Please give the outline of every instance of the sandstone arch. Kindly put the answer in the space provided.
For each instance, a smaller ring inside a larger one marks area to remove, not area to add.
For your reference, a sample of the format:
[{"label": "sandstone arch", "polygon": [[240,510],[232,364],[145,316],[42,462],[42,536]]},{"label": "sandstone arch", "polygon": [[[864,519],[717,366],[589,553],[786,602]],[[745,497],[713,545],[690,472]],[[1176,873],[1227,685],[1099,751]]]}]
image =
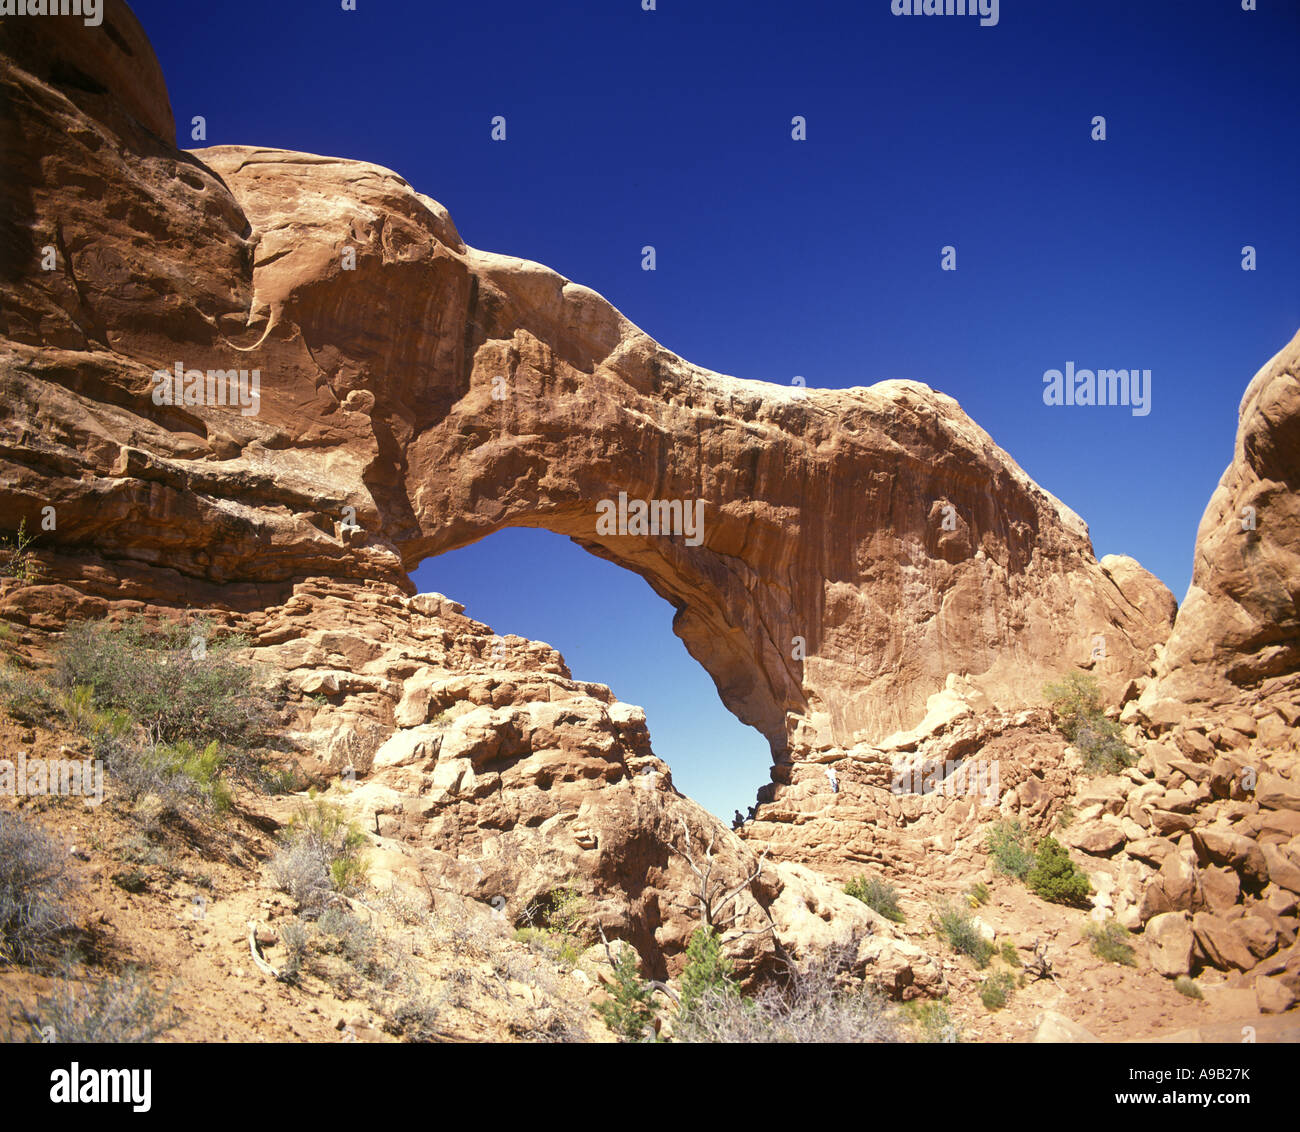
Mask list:
[{"label": "sandstone arch", "polygon": [[[670,905],[682,888],[663,843],[679,815],[709,820],[673,790],[635,710],[571,679],[554,651],[514,639],[505,665],[483,656],[487,627],[467,621],[452,602],[410,597],[409,571],[422,559],[513,525],[545,526],[638,573],[679,609],[676,629],[732,711],[771,740],[777,784],[803,776],[767,810],[771,842],[828,868],[897,846],[873,835],[893,815],[868,750],[890,731],[915,724],[952,679],[1008,708],[1034,702],[1043,679],[1088,658],[1095,636],[1107,639],[1100,671],[1113,692],[1146,671],[1174,611],[1171,595],[1129,559],[1095,560],[1083,521],[1032,482],[950,398],[909,381],[796,396],[793,391],[714,374],[670,354],[595,293],[539,265],[467,247],[444,209],[389,170],[358,162],[247,146],[178,151],[164,87],[146,40],[121,4],[106,5],[112,47],[87,55],[74,20],[15,30],[0,82],[21,174],[2,184],[5,250],[23,252],[22,233],[59,242],[61,270],[46,276],[31,257],[9,257],[0,287],[0,511],[28,517],[53,504],[59,524],[41,543],[48,584],[3,593],[3,614],[40,630],[131,603],[229,610],[254,636],[258,655],[300,689],[337,689],[312,731],[327,738],[363,718],[376,722],[358,800],[383,842],[415,846],[466,893],[528,896],[570,874],[628,905],[611,912],[658,965],[682,945],[691,923]],[[601,538],[594,529],[594,502],[622,491],[635,498],[704,498],[710,506],[704,542]],[[198,369],[257,366],[264,379],[261,413],[152,402],[151,373],[180,363]],[[1256,467],[1227,481],[1233,505],[1292,478],[1271,393],[1245,437]],[[798,914],[835,895],[788,871],[753,886],[750,922]],[[1292,663],[1288,642],[1242,630],[1255,675]],[[821,761],[860,770],[860,779],[826,803]],[[750,875],[753,850],[732,838],[725,846],[733,874]],[[436,707],[459,704],[449,738],[430,729]],[[1174,653],[1200,658],[1197,627],[1189,621]],[[1286,497],[1278,495],[1268,522],[1292,529]],[[494,377],[506,377],[510,397],[493,400]],[[790,655],[793,637],[805,638],[806,660]],[[62,82],[72,61],[88,81]],[[1021,735],[1004,736],[1009,764]],[[772,958],[756,944],[751,967]]]},{"label": "sandstone arch", "polygon": [[[1033,700],[1044,677],[1085,659],[1098,633],[1108,640],[1103,675],[1116,688],[1145,669],[1173,608],[1162,586],[1136,567],[1108,571],[1094,559],[1083,522],[1031,480],[950,398],[911,381],[807,394],[710,373],[666,351],[597,294],[539,265],[467,247],[445,210],[390,171],[365,163],[243,146],[176,152],[161,85],[136,84],[124,105],[107,92],[72,102],[24,71],[23,129],[52,150],[27,209],[33,227],[49,226],[59,176],[90,163],[112,200],[59,206],[70,272],[51,281],[33,269],[6,287],[10,347],[11,401],[27,442],[12,454],[4,503],[23,512],[54,496],[61,520],[48,548],[81,592],[195,599],[251,610],[286,595],[295,576],[381,580],[404,588],[414,563],[509,525],[543,525],[638,573],[679,610],[674,629],[715,681],[724,704],[769,739],[778,762],[810,749],[849,746],[916,723],[950,674],[968,675],[1006,707]],[[708,520],[703,544],[597,536],[593,505],[622,491],[637,499],[705,499]],[[187,368],[257,367],[262,375],[261,412],[152,404],[150,374],[182,363]],[[141,255],[143,271],[169,280],[166,293],[125,284]],[[94,154],[64,139],[74,126],[105,141]],[[146,116],[122,111],[151,97],[161,108]],[[101,64],[105,86],[122,81],[111,58]],[[493,401],[493,377],[505,377],[510,396]],[[38,423],[42,413],[64,430],[56,437]]]}]

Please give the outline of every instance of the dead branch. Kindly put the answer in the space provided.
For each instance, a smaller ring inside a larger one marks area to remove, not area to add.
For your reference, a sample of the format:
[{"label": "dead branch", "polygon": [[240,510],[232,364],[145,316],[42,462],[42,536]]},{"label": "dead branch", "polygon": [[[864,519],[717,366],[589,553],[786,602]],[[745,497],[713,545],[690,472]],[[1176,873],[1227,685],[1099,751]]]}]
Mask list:
[{"label": "dead branch", "polygon": [[1031,960],[1024,962],[1023,966],[1026,971],[1034,975],[1037,981],[1048,977],[1059,986],[1059,983],[1053,969],[1053,965],[1047,957],[1047,946],[1041,942],[1041,938],[1036,938],[1033,944],[1034,956]]},{"label": "dead branch", "polygon": [[[713,880],[715,862],[714,853],[716,830],[710,830],[707,846],[703,848],[702,861],[696,852],[689,828],[684,818],[679,815],[677,821],[682,830],[685,849],[680,849],[669,840],[668,849],[684,860],[697,880],[692,896],[698,905],[702,923],[709,928],[722,932],[732,927],[739,915],[739,906],[732,904],[762,873],[767,853],[766,848],[758,859],[755,870],[737,885],[728,890],[725,880]],[[742,931],[741,935],[758,933],[767,929]]]}]

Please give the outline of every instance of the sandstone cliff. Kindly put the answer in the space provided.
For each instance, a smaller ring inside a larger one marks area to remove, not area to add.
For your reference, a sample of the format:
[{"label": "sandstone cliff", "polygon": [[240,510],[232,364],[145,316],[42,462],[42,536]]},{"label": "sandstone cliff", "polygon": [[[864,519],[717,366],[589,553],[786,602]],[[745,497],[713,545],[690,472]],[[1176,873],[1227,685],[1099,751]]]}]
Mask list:
[{"label": "sandstone cliff", "polygon": [[[1292,687],[1296,666],[1296,342],[1260,373],[1244,400],[1237,456],[1201,525],[1195,585],[1160,661],[1176,608],[1169,592],[1130,558],[1095,559],[1083,521],[1037,485],[950,398],[912,381],[806,393],[707,372],[669,353],[594,292],[539,265],[466,246],[445,209],[385,168],[344,159],[235,146],[179,151],[163,79],[144,35],[123,4],[109,4],[94,49],[76,22],[3,27],[3,211],[0,313],[0,514],[40,529],[41,582],[0,589],[0,616],[30,629],[32,647],[71,618],[148,612],[207,613],[251,636],[250,657],[291,696],[286,722],[316,772],[356,772],[355,804],[397,864],[483,900],[525,901],[570,876],[606,899],[603,917],[664,972],[691,930],[682,836],[716,844],[718,876],[739,883],[740,959],[750,972],[829,934],[858,947],[859,964],[901,997],[943,987],[938,965],[797,862],[839,875],[866,861],[939,877],[975,868],[983,824],[998,811],[977,799],[899,797],[889,786],[897,758],[998,758],[1009,793],[991,806],[1046,828],[1070,791],[1061,742],[1039,710],[1044,680],[1089,665],[1113,697],[1131,699],[1158,673],[1126,719],[1201,756],[1206,772],[1168,771],[1169,749],[1146,752],[1169,790],[1204,779],[1204,796],[1179,795],[1161,815],[1212,805],[1221,825],[1246,816],[1210,778],[1218,734],[1210,721],[1168,732],[1182,703]],[[544,526],[639,574],[678,611],[673,626],[735,714],[770,739],[775,767],[758,821],[737,839],[672,787],[638,712],[600,686],[576,683],[550,647],[494,635],[446,599],[415,595],[407,574],[423,560],[511,525]],[[702,539],[601,533],[596,505],[619,498],[704,501]],[[257,371],[257,404],[157,403],[155,373]],[[1294,718],[1269,708],[1269,722],[1241,724],[1242,746],[1292,743]],[[1102,807],[1132,844],[1164,820],[1125,800]],[[1274,898],[1270,951],[1294,938],[1295,902]],[[1174,821],[1169,845],[1139,852],[1196,854],[1189,830]],[[1255,531],[1232,530],[1245,505],[1255,508]]]}]

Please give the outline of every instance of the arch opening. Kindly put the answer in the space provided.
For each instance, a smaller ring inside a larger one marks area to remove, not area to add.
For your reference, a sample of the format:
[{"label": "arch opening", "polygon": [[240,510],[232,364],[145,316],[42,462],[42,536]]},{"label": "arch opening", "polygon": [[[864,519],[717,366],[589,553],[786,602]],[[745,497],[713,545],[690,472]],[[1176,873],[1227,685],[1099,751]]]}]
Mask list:
[{"label": "arch opening", "polygon": [[587,551],[569,538],[541,527],[506,527],[462,547],[424,559],[409,577],[419,592],[439,592],[465,606],[465,614],[503,635],[513,634],[549,644],[563,655],[575,680],[606,684],[620,700],[644,708],[654,752],[671,767],[678,789],[725,822],[754,803],[757,790],[769,782],[772,757],[769,740],[743,723],[724,706],[712,679],[672,630],[674,608],[633,571]]}]

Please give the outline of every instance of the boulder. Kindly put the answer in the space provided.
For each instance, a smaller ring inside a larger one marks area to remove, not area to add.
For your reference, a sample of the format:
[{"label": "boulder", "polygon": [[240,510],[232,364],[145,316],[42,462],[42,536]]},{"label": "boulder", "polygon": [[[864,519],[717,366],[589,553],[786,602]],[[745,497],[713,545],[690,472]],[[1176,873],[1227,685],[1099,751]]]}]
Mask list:
[{"label": "boulder", "polygon": [[1113,822],[1093,821],[1071,826],[1063,837],[1067,844],[1095,856],[1110,856],[1125,844],[1125,836],[1120,826]]},{"label": "boulder", "polygon": [[1033,1043],[1095,1043],[1100,1040],[1084,1027],[1074,1022],[1064,1015],[1049,1009],[1042,1012],[1037,1018],[1035,1031],[1032,1039]]},{"label": "boulder", "polygon": [[1230,831],[1215,827],[1204,827],[1192,830],[1193,843],[1202,858],[1232,868],[1240,874],[1243,884],[1257,892],[1268,882],[1269,875],[1265,857],[1259,845],[1252,839]]},{"label": "boulder", "polygon": [[1264,843],[1260,848],[1266,863],[1268,878],[1271,883],[1294,894],[1300,894],[1300,863],[1287,849],[1272,843]]},{"label": "boulder", "polygon": [[1206,912],[1198,912],[1192,918],[1192,928],[1198,949],[1210,965],[1222,970],[1236,969],[1242,971],[1248,970],[1255,965],[1256,959],[1235,923]]},{"label": "boulder", "polygon": [[1278,941],[1278,933],[1264,916],[1246,915],[1231,922],[1235,930],[1256,960],[1264,959],[1277,949]]},{"label": "boulder", "polygon": [[1189,916],[1184,911],[1159,914],[1147,922],[1144,932],[1149,962],[1158,973],[1170,978],[1190,973],[1191,967],[1194,938]]},{"label": "boulder", "polygon": [[1267,1014],[1279,1014],[1288,1011],[1300,1000],[1300,996],[1294,989],[1281,979],[1275,976],[1257,975],[1254,981],[1254,987],[1260,1012]]},{"label": "boulder", "polygon": [[1255,797],[1261,807],[1265,809],[1300,812],[1300,785],[1293,781],[1285,779],[1278,775],[1269,773],[1259,775],[1255,791]]},{"label": "boulder", "polygon": [[1220,914],[1229,912],[1239,901],[1241,893],[1240,882],[1236,872],[1227,867],[1209,866],[1199,871],[1198,879],[1204,905],[1209,911]]}]

